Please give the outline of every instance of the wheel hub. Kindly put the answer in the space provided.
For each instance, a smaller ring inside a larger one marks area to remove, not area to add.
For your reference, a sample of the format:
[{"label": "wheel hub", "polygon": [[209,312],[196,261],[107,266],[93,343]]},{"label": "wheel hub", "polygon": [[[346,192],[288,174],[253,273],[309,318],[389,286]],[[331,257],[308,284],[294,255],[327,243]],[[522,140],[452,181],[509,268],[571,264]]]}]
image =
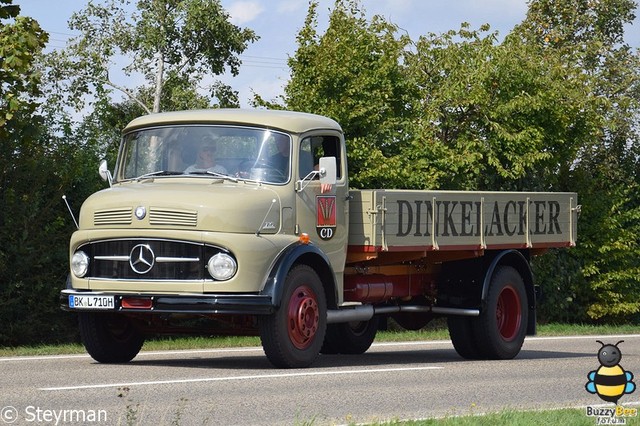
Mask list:
[{"label": "wheel hub", "polygon": [[506,341],[511,341],[515,339],[519,330],[522,316],[520,300],[519,296],[515,289],[511,286],[506,286],[501,292],[498,298],[496,310],[496,316],[497,326],[501,336]]},{"label": "wheel hub", "polygon": [[319,307],[315,295],[308,286],[299,286],[293,293],[290,299],[288,314],[288,331],[290,339],[294,346],[299,349],[305,349],[310,346],[318,329],[319,321]]}]

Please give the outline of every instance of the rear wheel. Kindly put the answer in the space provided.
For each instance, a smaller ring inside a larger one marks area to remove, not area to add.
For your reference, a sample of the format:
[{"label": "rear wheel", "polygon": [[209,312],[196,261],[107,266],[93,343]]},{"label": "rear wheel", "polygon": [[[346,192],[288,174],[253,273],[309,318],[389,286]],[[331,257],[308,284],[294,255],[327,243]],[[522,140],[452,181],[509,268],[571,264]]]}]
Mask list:
[{"label": "rear wheel", "polygon": [[466,359],[478,359],[482,358],[482,353],[476,343],[473,327],[473,321],[476,319],[462,316],[451,316],[447,318],[449,334],[456,352],[462,357]]},{"label": "rear wheel", "polygon": [[523,279],[515,268],[508,266],[504,266],[497,269],[493,275],[487,296],[486,307],[474,323],[476,340],[484,357],[491,359],[511,359],[519,353],[525,338],[528,316],[527,298]]},{"label": "rear wheel", "polygon": [[454,347],[460,356],[469,359],[512,359],[519,353],[525,338],[528,318],[527,298],[523,279],[515,268],[508,266],[503,266],[496,269],[491,279],[484,309],[478,317],[448,317],[448,323],[449,331]]},{"label": "rear wheel", "polygon": [[281,306],[274,314],[260,318],[259,326],[262,345],[267,358],[277,367],[284,368],[299,368],[309,366],[317,357],[323,342],[326,330],[326,301],[321,281],[313,269],[305,265],[295,266],[289,273],[285,281]]},{"label": "rear wheel", "polygon": [[80,333],[82,342],[90,356],[97,361],[103,363],[124,363],[133,359],[139,352],[144,342],[144,335],[137,330],[129,318],[122,315],[99,313],[81,312],[78,314]]},{"label": "rear wheel", "polygon": [[334,354],[338,353],[345,354],[361,354],[365,352],[369,349],[375,338],[378,327],[378,317],[374,317],[367,321],[358,321],[343,323],[332,324],[328,325],[324,343],[321,350],[322,354]]}]

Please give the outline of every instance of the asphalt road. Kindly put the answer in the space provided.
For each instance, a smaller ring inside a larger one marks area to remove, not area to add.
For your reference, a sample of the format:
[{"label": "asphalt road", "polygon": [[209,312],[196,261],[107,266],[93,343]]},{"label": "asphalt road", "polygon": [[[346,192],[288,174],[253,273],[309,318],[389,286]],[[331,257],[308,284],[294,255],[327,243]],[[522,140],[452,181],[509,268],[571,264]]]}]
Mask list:
[{"label": "asphalt road", "polygon": [[[588,372],[600,368],[597,356],[600,345],[596,340],[614,344],[621,340],[622,359],[620,365],[640,378],[640,335],[597,337],[528,338],[519,357],[509,361],[465,361],[458,357],[449,341],[374,344],[366,354],[358,356],[321,356],[310,369],[280,370],[272,368],[260,348],[164,352],[143,352],[127,365],[102,365],[83,355],[7,358],[0,358],[0,424],[13,421],[16,425],[85,423],[90,424],[196,425],[303,424],[339,424],[479,413],[509,408],[537,409],[555,407],[598,406],[605,402],[584,390]],[[620,404],[638,407],[640,391],[621,397]]]}]

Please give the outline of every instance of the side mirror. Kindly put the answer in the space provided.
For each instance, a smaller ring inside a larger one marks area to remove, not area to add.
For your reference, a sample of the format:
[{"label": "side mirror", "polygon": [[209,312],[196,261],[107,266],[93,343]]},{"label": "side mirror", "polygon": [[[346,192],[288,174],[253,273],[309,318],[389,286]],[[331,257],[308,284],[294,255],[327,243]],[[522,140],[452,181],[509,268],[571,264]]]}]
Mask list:
[{"label": "side mirror", "polygon": [[112,184],[112,176],[109,170],[108,169],[108,165],[106,160],[102,160],[100,163],[99,168],[99,174],[100,176],[103,180],[108,182],[110,187]]},{"label": "side mirror", "polygon": [[319,161],[319,165],[320,183],[322,184],[335,185],[337,178],[337,172],[336,157],[322,157]]},{"label": "side mirror", "polygon": [[317,166],[317,170],[313,170],[295,184],[295,191],[299,192],[305,189],[310,182],[318,176],[321,184],[322,185],[326,185],[333,186],[337,180],[337,172],[336,157],[321,157]]}]

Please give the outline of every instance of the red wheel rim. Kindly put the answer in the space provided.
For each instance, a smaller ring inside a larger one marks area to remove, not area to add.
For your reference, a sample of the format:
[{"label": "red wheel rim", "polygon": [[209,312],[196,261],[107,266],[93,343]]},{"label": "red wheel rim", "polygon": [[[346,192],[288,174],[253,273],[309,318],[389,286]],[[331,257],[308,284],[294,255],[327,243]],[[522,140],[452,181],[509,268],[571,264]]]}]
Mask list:
[{"label": "red wheel rim", "polygon": [[319,309],[315,293],[307,286],[300,286],[292,293],[288,307],[288,333],[291,341],[294,346],[299,349],[306,349],[312,344],[315,335],[318,329],[319,319]]},{"label": "red wheel rim", "polygon": [[520,328],[522,315],[521,308],[520,297],[514,288],[510,285],[503,288],[498,298],[496,310],[496,317],[498,330],[500,334],[505,341],[511,341],[515,339],[518,334]]}]

